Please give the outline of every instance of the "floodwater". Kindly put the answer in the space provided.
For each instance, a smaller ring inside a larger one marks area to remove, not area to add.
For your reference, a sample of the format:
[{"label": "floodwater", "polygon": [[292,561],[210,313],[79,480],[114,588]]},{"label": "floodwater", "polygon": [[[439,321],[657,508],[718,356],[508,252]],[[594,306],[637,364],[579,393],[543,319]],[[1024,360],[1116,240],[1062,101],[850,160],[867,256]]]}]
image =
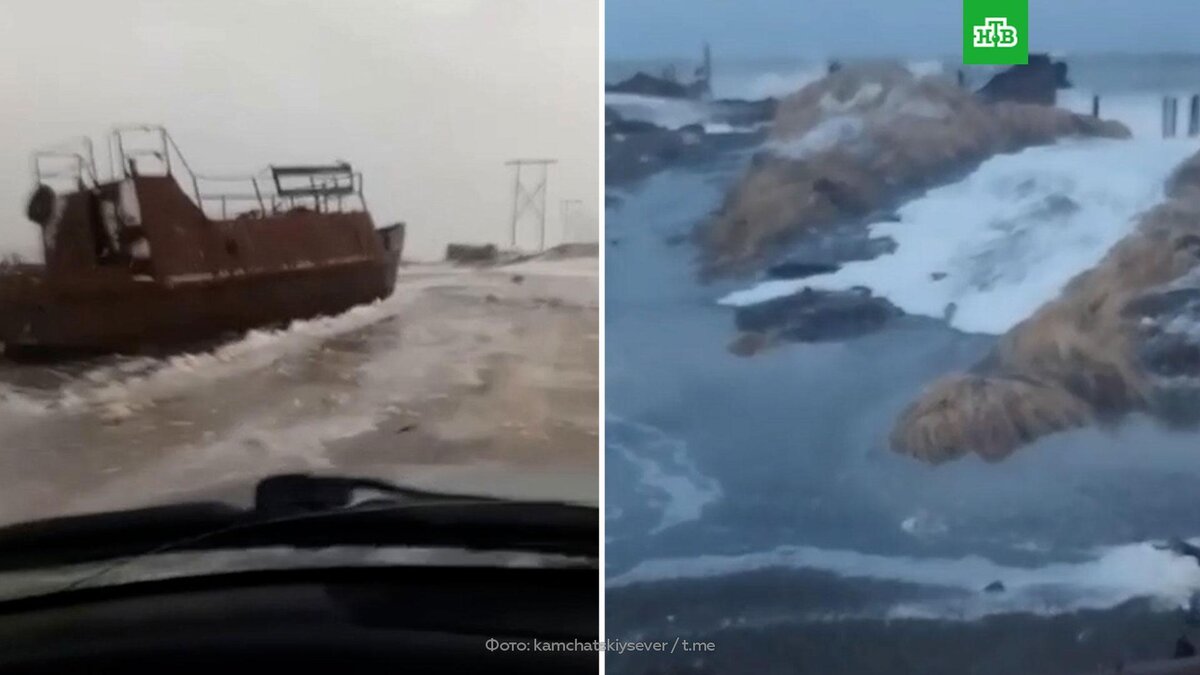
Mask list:
[{"label": "floodwater", "polygon": [[[1153,542],[1175,535],[1193,537],[1200,496],[1193,488],[1200,465],[1194,434],[1169,431],[1135,415],[1118,429],[1083,429],[1042,439],[996,465],[971,457],[934,468],[887,450],[887,431],[908,400],[939,375],[968,368],[994,343],[994,336],[964,333],[931,318],[907,316],[877,334],[822,344],[784,344],[747,360],[726,351],[736,333],[732,312],[717,301],[748,282],[699,283],[687,234],[716,206],[741,167],[734,165],[664,173],[615,196],[606,218],[606,559],[609,635],[625,639],[714,640],[717,651],[691,661],[665,654],[626,655],[606,662],[614,672],[869,672],[918,673],[1007,672],[1026,659],[1039,665],[1027,672],[1073,672],[1122,658],[1133,661],[1164,657],[1184,624],[1178,608],[1200,581],[1195,562],[1154,549]],[[983,592],[995,580],[1005,584],[1003,593]]]},{"label": "floodwater", "polygon": [[403,268],[393,296],[334,317],[296,323],[282,331],[256,331],[206,351],[159,358],[119,357],[57,365],[0,364],[0,523],[193,499],[248,500],[257,477],[295,471],[376,477],[434,489],[589,502],[597,502],[598,298],[596,258],[575,258],[480,270],[428,264]]}]

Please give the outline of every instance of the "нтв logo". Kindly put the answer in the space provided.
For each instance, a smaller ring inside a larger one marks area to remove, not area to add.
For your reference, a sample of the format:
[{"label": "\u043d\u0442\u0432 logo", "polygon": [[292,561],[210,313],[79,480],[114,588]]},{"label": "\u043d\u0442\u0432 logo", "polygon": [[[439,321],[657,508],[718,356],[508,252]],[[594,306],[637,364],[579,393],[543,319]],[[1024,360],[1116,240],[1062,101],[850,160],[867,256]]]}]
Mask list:
[{"label": "\u043d\u0442\u0432 logo", "polygon": [[963,0],[964,37],[963,48],[963,64],[986,64],[1007,65],[1028,63],[1028,0]]},{"label": "\u043d\u0442\u0432 logo", "polygon": [[983,25],[977,25],[973,27],[974,37],[974,47],[990,48],[997,47],[1015,47],[1018,43],[1017,29],[1008,25],[1006,19],[1001,18],[988,18]]}]

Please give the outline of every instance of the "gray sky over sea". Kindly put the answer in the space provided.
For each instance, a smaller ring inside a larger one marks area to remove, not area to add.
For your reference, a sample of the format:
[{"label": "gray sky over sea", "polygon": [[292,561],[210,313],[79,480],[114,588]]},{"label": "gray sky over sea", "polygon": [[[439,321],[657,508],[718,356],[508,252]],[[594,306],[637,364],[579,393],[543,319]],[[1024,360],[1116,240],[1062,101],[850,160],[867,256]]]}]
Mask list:
[{"label": "gray sky over sea", "polygon": [[[653,59],[695,54],[701,41],[709,39],[715,52],[724,58],[787,57],[822,59],[834,55],[857,56],[938,56],[959,54],[961,47],[962,0],[606,0],[606,59]],[[1161,53],[1200,51],[1200,2],[1193,0],[1029,0],[1032,51]]]},{"label": "gray sky over sea", "polygon": [[[593,234],[599,206],[599,10],[594,0],[212,0],[205,2],[175,0],[5,0],[0,6],[0,136],[5,151],[0,166],[0,253],[40,249],[38,228],[24,219],[24,201],[32,186],[29,155],[34,149],[84,134],[96,136],[98,153],[112,125],[147,122],[166,124],[197,173],[250,174],[271,163],[351,161],[364,171],[367,200],[378,226],[401,220],[409,222],[408,251],[420,258],[436,257],[450,240],[506,242],[513,190],[507,159],[523,156],[559,158],[551,173],[547,209],[550,244],[561,238],[560,199],[581,199]],[[523,241],[536,243],[536,229],[530,227]]]}]

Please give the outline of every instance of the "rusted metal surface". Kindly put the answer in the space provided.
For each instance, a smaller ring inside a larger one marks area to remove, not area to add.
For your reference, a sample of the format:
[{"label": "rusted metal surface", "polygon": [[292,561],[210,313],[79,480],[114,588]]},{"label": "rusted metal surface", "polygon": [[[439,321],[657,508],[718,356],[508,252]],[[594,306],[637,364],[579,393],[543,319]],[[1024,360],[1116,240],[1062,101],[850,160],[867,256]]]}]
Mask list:
[{"label": "rusted metal surface", "polygon": [[[403,224],[377,231],[369,214],[364,210],[344,210],[345,197],[355,195],[355,175],[347,164],[322,167],[274,167],[285,175],[310,177],[310,187],[289,194],[265,193],[254,178],[252,202],[238,196],[238,204],[251,207],[224,219],[208,217],[199,187],[192,198],[182,186],[198,186],[201,177],[182,182],[171,171],[170,151],[174,146],[163,130],[161,144],[165,174],[142,175],[118,134],[115,141],[122,171],[107,181],[96,180],[93,160],[90,185],[81,172],[75,190],[58,194],[42,186],[32,199],[28,212],[43,228],[45,266],[19,266],[0,272],[0,339],[7,353],[71,351],[134,351],[211,338],[230,332],[337,312],[391,294],[403,242]],[[333,180],[317,179],[330,173],[338,174]],[[187,167],[180,155],[174,165]]]}]

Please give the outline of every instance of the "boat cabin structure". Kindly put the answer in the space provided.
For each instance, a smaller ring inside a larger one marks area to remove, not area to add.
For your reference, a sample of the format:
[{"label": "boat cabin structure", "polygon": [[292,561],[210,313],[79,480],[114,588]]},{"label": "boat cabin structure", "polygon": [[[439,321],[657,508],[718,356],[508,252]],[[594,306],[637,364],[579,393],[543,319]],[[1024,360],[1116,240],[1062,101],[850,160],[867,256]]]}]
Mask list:
[{"label": "boat cabin structure", "polygon": [[83,138],[70,149],[57,148],[35,153],[32,163],[36,186],[27,206],[27,216],[41,229],[44,259],[40,265],[12,265],[0,270],[0,340],[9,356],[22,352],[132,351],[212,338],[226,333],[340,312],[354,305],[387,297],[392,292],[403,244],[404,224],[377,229],[367,210],[361,175],[346,162],[301,166],[272,166],[252,176],[211,176],[194,172],[165,127],[145,125],[114,129],[107,141],[110,160],[106,178],[99,173],[91,140]]}]

